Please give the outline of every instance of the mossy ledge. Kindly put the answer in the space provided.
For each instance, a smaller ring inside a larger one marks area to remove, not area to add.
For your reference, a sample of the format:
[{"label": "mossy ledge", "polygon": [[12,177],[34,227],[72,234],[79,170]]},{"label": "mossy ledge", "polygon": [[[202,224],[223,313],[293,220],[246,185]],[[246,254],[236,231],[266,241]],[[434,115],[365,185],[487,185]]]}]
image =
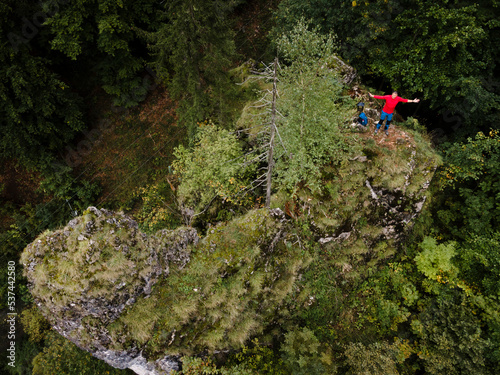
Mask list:
[{"label": "mossy ledge", "polygon": [[239,347],[252,335],[261,332],[273,318],[286,297],[291,291],[298,276],[311,260],[309,254],[293,244],[289,223],[281,210],[255,210],[239,218],[211,229],[205,238],[200,239],[194,228],[179,228],[173,231],[163,230],[148,236],[139,230],[136,222],[126,215],[90,207],[82,215],[72,220],[62,229],[44,232],[24,250],[21,259],[31,292],[42,313],[56,330],[83,349],[117,368],[130,368],[140,374],[167,374],[178,368],[177,358],[181,355]]}]

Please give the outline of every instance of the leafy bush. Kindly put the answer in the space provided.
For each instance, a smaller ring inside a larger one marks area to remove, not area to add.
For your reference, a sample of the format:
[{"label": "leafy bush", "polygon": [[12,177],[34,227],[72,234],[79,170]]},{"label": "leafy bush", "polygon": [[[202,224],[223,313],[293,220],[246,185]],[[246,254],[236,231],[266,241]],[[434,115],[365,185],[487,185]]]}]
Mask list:
[{"label": "leafy bush", "polygon": [[491,296],[498,296],[500,293],[500,232],[494,232],[491,237],[472,235],[468,240],[463,242],[458,248],[457,255],[457,261],[460,272],[468,282],[477,287],[486,295]]},{"label": "leafy bush", "polygon": [[178,372],[174,370],[173,375],[177,374],[182,375],[198,375],[202,374],[211,375],[255,375],[258,374],[240,365],[236,365],[229,368],[225,367],[218,369],[214,363],[208,358],[207,359],[195,357],[190,357],[186,356],[182,358],[182,371]]},{"label": "leafy bush", "polygon": [[181,145],[175,149],[174,153],[177,159],[173,164],[174,173],[178,175],[180,180],[177,195],[180,205],[191,210],[190,218],[205,212],[216,198],[238,205],[251,203],[251,199],[245,195],[245,191],[249,184],[251,173],[254,167],[244,167],[246,159],[235,135],[228,131],[209,124],[201,129],[197,135],[194,149],[190,150]]},{"label": "leafy bush", "polygon": [[440,172],[440,180],[444,193],[442,207],[437,211],[438,225],[443,228],[442,233],[452,235],[460,239],[466,239],[471,234],[490,236],[500,225],[500,207],[498,197],[500,193],[500,132],[492,129],[487,135],[481,132],[473,139],[469,138],[467,142],[453,144],[445,150],[445,164]]},{"label": "leafy bush", "polygon": [[38,309],[36,305],[32,305],[31,308],[24,310],[21,315],[21,323],[25,332],[29,335],[29,339],[35,343],[39,343],[43,341],[46,337],[50,330],[50,326],[49,322],[45,319]]},{"label": "leafy bush", "polygon": [[321,344],[312,331],[305,327],[300,330],[298,329],[288,332],[285,336],[285,340],[280,349],[283,354],[283,360],[290,373],[294,375],[319,375],[325,373],[325,365],[332,363],[321,347]]},{"label": "leafy bush", "polygon": [[440,244],[438,245],[435,239],[427,236],[420,245],[423,251],[415,257],[415,261],[420,272],[421,272],[428,278],[439,281],[443,276],[456,277],[457,268],[452,264],[451,260],[456,254],[455,248],[456,244],[452,242],[445,244]]},{"label": "leafy bush", "polygon": [[261,344],[257,338],[252,340],[252,344],[248,346],[246,345],[242,347],[240,352],[234,354],[229,358],[228,363],[230,364],[234,362],[259,374],[268,375],[287,375],[287,373],[284,369],[284,364],[282,359],[268,346]]},{"label": "leafy bush", "polygon": [[153,233],[161,229],[173,229],[181,224],[181,214],[178,210],[175,200],[175,196],[170,183],[165,181],[160,182],[140,188],[136,195],[142,199],[142,205],[139,212],[136,215],[142,229],[148,233]]},{"label": "leafy bush", "polygon": [[348,375],[398,375],[399,373],[396,368],[397,360],[396,350],[389,344],[385,342],[376,342],[372,344],[366,345],[360,342],[349,344],[345,350],[346,362],[349,368],[347,372]]},{"label": "leafy bush", "polygon": [[376,337],[385,337],[395,334],[401,328],[401,324],[407,321],[411,316],[411,310],[417,303],[421,297],[416,285],[410,280],[411,271],[399,263],[389,263],[373,275],[360,286],[359,291],[357,295],[360,296],[360,302],[358,307],[354,306],[358,312],[359,316],[359,321],[362,325],[364,333],[369,333],[370,326],[376,326]]},{"label": "leafy bush", "polygon": [[32,375],[32,362],[35,357],[39,354],[40,348],[38,344],[33,342],[30,340],[23,340],[19,342],[19,346],[16,345],[16,357],[15,366],[13,367],[9,365],[5,365],[5,373],[13,375]]},{"label": "leafy bush", "polygon": [[405,128],[409,129],[422,134],[427,134],[427,130],[425,126],[421,124],[420,123],[417,119],[412,117],[408,117],[404,122],[399,125]]},{"label": "leafy bush", "polygon": [[411,324],[413,332],[418,338],[417,353],[426,374],[439,375],[445,374],[454,375],[462,374],[481,375],[492,374],[486,366],[486,359],[492,345],[491,341],[485,335],[480,317],[476,314],[474,307],[469,305],[463,294],[455,291],[442,296],[427,306]]}]

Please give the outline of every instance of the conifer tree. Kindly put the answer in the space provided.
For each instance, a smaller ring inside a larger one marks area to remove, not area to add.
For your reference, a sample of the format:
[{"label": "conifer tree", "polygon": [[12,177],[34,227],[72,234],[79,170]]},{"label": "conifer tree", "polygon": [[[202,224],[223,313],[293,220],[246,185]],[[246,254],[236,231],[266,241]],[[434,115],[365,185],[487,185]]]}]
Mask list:
[{"label": "conifer tree", "polygon": [[342,95],[343,83],[335,69],[335,48],[332,36],[322,36],[316,30],[309,31],[305,22],[299,22],[291,32],[283,34],[277,40],[278,51],[283,57],[285,64],[282,69],[277,58],[262,70],[254,73],[249,79],[260,79],[273,87],[261,89],[261,97],[252,107],[258,111],[244,119],[245,129],[239,130],[247,133],[253,146],[246,159],[246,163],[260,164],[266,172],[257,176],[247,190],[252,190],[261,185],[266,185],[266,207],[270,206],[272,187],[276,190],[295,191],[302,182],[314,190],[320,189],[321,167],[327,163],[338,164],[347,157],[351,149],[342,133],[342,125],[351,115],[352,110],[348,107],[350,100]]},{"label": "conifer tree", "polygon": [[4,41],[0,47],[0,158],[7,159],[13,158],[25,166],[34,167],[46,166],[52,160],[54,152],[58,150],[73,137],[75,133],[83,128],[82,114],[80,108],[80,99],[53,69],[48,59],[40,56],[40,51],[34,39],[38,29],[24,16],[35,10],[23,3],[8,2],[0,4],[0,34],[6,37],[10,42]]},{"label": "conifer tree", "polygon": [[157,23],[156,14],[158,7],[158,2],[153,0],[124,0],[120,1],[102,0],[97,1],[77,0],[58,5],[56,0],[51,0],[44,4],[43,8],[57,7],[57,11],[45,21],[44,26],[50,36],[50,45],[52,49],[62,52],[65,56],[73,60],[83,61],[96,74],[104,90],[114,98],[115,105],[129,107],[136,105],[144,96],[146,90],[140,77],[141,70],[144,66],[144,57],[139,53],[137,32],[142,32],[142,28],[154,28]]},{"label": "conifer tree", "polygon": [[229,13],[239,1],[205,0],[175,0],[165,2],[165,8],[162,14],[162,24],[157,32],[149,34],[150,46],[155,58],[154,66],[160,77],[166,80],[171,93],[174,97],[181,100],[179,109],[180,121],[189,127],[191,138],[195,132],[196,123],[215,113],[224,100],[224,92],[228,82],[227,70],[235,53],[235,47],[233,37],[228,18]]},{"label": "conifer tree", "polygon": [[315,191],[320,188],[321,167],[328,163],[336,165],[344,160],[351,150],[346,138],[342,133],[343,124],[352,118],[354,105],[349,97],[343,95],[343,82],[335,68],[337,62],[335,54],[336,49],[333,35],[323,36],[316,30],[310,31],[305,22],[301,20],[291,32],[281,35],[277,41],[278,49],[284,63],[280,78],[278,109],[282,116],[278,118],[278,128],[287,150],[278,145],[277,150],[283,157],[277,158],[276,169],[279,184],[286,189],[295,190],[301,181]]},{"label": "conifer tree", "polygon": [[[264,167],[259,168],[259,171],[265,170],[265,172],[255,177],[246,190],[246,192],[252,191],[262,185],[266,185],[266,191],[265,206],[270,208],[271,192],[275,157],[274,152],[276,139],[281,139],[277,126],[277,122],[280,115],[277,108],[278,94],[278,85],[279,63],[277,56],[272,63],[264,66],[262,70],[254,70],[246,81],[255,81],[262,80],[266,84],[271,84],[272,88],[261,89],[261,98],[255,102],[250,108],[256,109],[258,113],[254,114],[250,114],[250,118],[243,121],[246,124],[249,119],[250,125],[243,129],[239,129],[237,133],[245,133],[250,140],[253,146],[245,156],[245,165],[258,165],[264,163],[268,164]],[[287,149],[286,148],[281,141],[283,149]]]}]

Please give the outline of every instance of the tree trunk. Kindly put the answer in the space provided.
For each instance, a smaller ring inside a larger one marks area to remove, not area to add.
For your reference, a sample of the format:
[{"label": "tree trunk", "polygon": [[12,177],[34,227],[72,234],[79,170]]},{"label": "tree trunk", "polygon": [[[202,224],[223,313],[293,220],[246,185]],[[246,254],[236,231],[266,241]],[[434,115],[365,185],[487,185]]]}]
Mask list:
[{"label": "tree trunk", "polygon": [[276,129],[276,109],[277,87],[277,72],[278,58],[276,57],[274,61],[273,84],[272,96],[271,119],[270,140],[269,142],[268,159],[267,182],[266,187],[266,198],[265,207],[270,208],[271,192],[271,186],[272,172],[274,165],[273,155],[274,145],[274,141]]}]

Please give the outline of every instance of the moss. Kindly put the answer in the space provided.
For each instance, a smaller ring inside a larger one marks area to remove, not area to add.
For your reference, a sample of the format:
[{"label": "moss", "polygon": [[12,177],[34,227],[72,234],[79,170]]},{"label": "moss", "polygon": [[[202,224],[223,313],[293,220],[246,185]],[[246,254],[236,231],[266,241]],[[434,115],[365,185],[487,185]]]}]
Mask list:
[{"label": "moss", "polygon": [[[278,306],[292,288],[297,274],[307,263],[307,257],[302,256],[297,250],[277,245],[283,241],[272,243],[283,227],[271,218],[267,210],[257,210],[231,222],[211,229],[206,237],[192,251],[192,258],[186,267],[171,274],[156,291],[159,302],[158,309],[160,318],[155,328],[156,332],[148,346],[151,354],[162,351],[166,346],[170,352],[186,354],[205,348],[238,347],[254,333],[263,329],[264,323],[270,316],[270,311],[262,308],[263,304],[255,303],[264,300],[266,305]],[[279,258],[285,255],[292,263],[284,262]],[[172,340],[172,331],[176,333]]]},{"label": "moss", "polygon": [[[35,279],[33,295],[46,295],[45,289],[52,284],[57,286],[62,293],[59,297],[60,302],[77,301],[81,296],[82,292],[88,288],[90,279],[92,282],[92,289],[88,294],[95,297],[108,294],[112,290],[121,282],[133,285],[133,280],[138,278],[130,270],[134,268],[134,261],[144,261],[144,245],[141,237],[134,233],[129,233],[122,228],[129,223],[122,217],[113,224],[104,221],[110,217],[98,217],[95,213],[86,212],[83,216],[76,220],[75,225],[56,232],[45,232],[35,240],[36,251],[30,252],[30,246],[23,254],[25,263],[30,255],[35,259],[44,258],[33,274]],[[108,232],[114,232],[115,237],[105,236]],[[121,244],[116,247],[116,241]],[[70,234],[64,237],[65,232]]]},{"label": "moss", "polygon": [[126,342],[131,340],[125,324],[122,320],[117,320],[106,327],[108,331],[111,340],[110,349],[113,350],[120,350],[127,346]]},{"label": "moss", "polygon": [[[26,274],[32,283],[32,293],[43,305],[43,313],[55,324],[67,327],[73,340],[88,348],[94,347],[102,335],[108,336],[110,349],[121,350],[134,345],[143,348],[151,356],[163,356],[166,352],[188,354],[198,350],[238,347],[252,335],[260,331],[274,316],[276,309],[293,288],[297,276],[311,259],[296,246],[292,246],[288,233],[287,224],[282,217],[273,218],[268,210],[256,210],[230,222],[210,229],[206,237],[195,245],[186,240],[181,229],[174,231],[160,231],[149,238],[138,231],[135,222],[121,214],[115,214],[102,210],[90,209],[81,217],[75,219],[66,227],[57,231],[44,233],[22,253]],[[170,273],[159,280],[149,292],[149,296],[144,295],[147,280],[155,280],[164,272]]]},{"label": "moss", "polygon": [[114,323],[114,329],[126,327],[131,339],[142,345],[143,345],[151,338],[154,327],[159,318],[156,307],[157,307],[157,297],[151,297],[147,298],[141,297],[134,303],[133,307],[125,311],[121,316],[117,323]]}]

